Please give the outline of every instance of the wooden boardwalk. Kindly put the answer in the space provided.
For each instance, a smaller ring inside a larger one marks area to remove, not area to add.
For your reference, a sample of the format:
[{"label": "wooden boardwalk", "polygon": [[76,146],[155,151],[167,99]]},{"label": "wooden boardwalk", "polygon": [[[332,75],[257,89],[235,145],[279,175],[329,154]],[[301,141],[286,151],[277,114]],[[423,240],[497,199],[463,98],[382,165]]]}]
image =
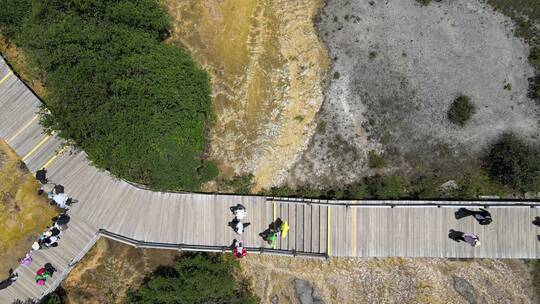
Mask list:
[{"label": "wooden boardwalk", "polygon": [[[540,211],[532,201],[530,206],[510,206],[511,202],[481,202],[490,206],[494,221],[490,226],[480,226],[469,218],[458,221],[453,216],[459,206],[476,204],[472,202],[342,201],[295,201],[257,196],[154,192],[138,188],[124,181],[113,178],[107,172],[99,171],[89,163],[84,152],[62,147],[62,141],[56,137],[43,134],[36,113],[41,101],[10,71],[4,61],[0,59],[0,135],[22,158],[30,170],[35,171],[46,166],[50,181],[64,185],[68,195],[80,201],[70,208],[71,221],[68,229],[64,232],[57,248],[38,251],[31,267],[18,267],[19,280],[7,289],[0,291],[0,303],[10,303],[15,299],[38,298],[53,289],[96,240],[100,229],[130,240],[125,242],[133,245],[139,242],[153,243],[155,247],[182,248],[192,250],[219,250],[231,245],[237,236],[227,224],[234,218],[228,208],[239,203],[245,205],[249,213],[245,221],[252,223],[241,238],[252,251],[297,255],[369,257],[400,256],[404,257],[507,258],[540,258],[539,243],[537,239],[540,229],[530,223],[536,216],[540,216]],[[290,227],[289,236],[279,241],[275,251],[258,236],[278,217],[288,221]],[[477,248],[448,240],[447,235],[450,228],[479,234],[483,245]],[[46,262],[50,262],[60,271],[44,286],[37,286],[33,280],[35,271]],[[387,204],[397,204],[393,209]],[[441,208],[432,204],[442,204]]]}]

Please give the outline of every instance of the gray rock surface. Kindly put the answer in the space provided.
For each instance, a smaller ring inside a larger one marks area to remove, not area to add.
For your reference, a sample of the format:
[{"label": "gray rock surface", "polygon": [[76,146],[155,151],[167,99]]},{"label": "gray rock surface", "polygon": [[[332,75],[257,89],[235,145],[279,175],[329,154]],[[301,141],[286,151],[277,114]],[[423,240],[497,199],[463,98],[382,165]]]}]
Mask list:
[{"label": "gray rock surface", "polygon": [[296,296],[300,304],[323,304],[325,303],[316,292],[314,286],[309,282],[305,280],[299,279],[294,279],[293,284]]},{"label": "gray rock surface", "polygon": [[469,284],[466,280],[462,278],[457,276],[453,276],[453,284],[454,288],[468,303],[473,304],[482,304],[486,303],[485,299],[477,294],[472,285]]},{"label": "gray rock surface", "polygon": [[[423,7],[413,0],[367,1],[328,0],[317,21],[320,36],[328,47],[333,66],[329,73],[325,100],[319,115],[319,129],[312,139],[309,148],[291,172],[290,184],[330,184],[355,182],[362,176],[398,169],[426,171],[435,167],[443,172],[456,172],[472,163],[486,148],[491,141],[503,132],[512,131],[536,142],[539,136],[537,105],[526,97],[528,85],[527,78],[534,74],[527,60],[529,49],[523,41],[513,36],[513,24],[509,18],[495,11],[488,5],[477,0],[443,0]],[[477,111],[463,128],[448,122],[447,112],[451,102],[461,94],[469,96]],[[382,151],[390,160],[389,168],[375,170],[367,167],[367,155],[370,150]]]}]

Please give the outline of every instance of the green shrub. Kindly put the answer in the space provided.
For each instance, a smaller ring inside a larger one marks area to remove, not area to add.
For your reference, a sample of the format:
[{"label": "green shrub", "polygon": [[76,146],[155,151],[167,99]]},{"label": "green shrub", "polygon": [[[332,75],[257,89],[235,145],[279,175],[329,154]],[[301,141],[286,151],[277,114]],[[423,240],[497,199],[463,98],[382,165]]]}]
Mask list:
[{"label": "green shrub", "polygon": [[192,254],[184,257],[177,261],[172,268],[167,271],[153,277],[136,291],[129,291],[126,303],[152,304],[181,303],[185,304],[208,303],[223,303],[254,304],[260,301],[248,291],[244,286],[240,286],[232,275],[232,272],[239,267],[238,262],[228,255],[220,255],[198,254]]},{"label": "green shrub", "polygon": [[384,158],[375,152],[376,151],[370,150],[368,154],[368,164],[370,168],[381,168],[385,166],[385,162]]},{"label": "green shrub", "polygon": [[367,179],[366,183],[368,192],[371,198],[378,199],[397,199],[401,197],[405,194],[405,186],[403,181],[401,177],[396,175],[390,176],[375,176]]},{"label": "green shrub", "polygon": [[475,107],[470,101],[468,96],[461,95],[453,101],[449,109],[447,114],[448,118],[451,122],[460,126],[464,126],[471,117],[475,112]]},{"label": "green shrub", "polygon": [[421,176],[412,182],[408,189],[409,191],[410,197],[414,198],[423,199],[432,199],[439,198],[443,195],[441,185],[445,182],[441,178],[433,176]]},{"label": "green shrub", "polygon": [[421,5],[426,6],[430,4],[432,0],[417,0],[415,1]]},{"label": "green shrub", "polygon": [[44,298],[39,301],[39,304],[63,304],[67,301],[64,300],[66,295],[65,291],[62,287],[58,287],[55,291],[45,296]]},{"label": "green shrub", "polygon": [[[24,5],[25,14],[14,12],[18,17],[9,19],[2,11],[0,25],[20,29],[14,40],[46,74],[47,95],[45,101],[50,112],[42,110],[41,122],[48,131],[58,131],[59,136],[70,140],[87,153],[89,158],[97,167],[109,170],[114,175],[161,190],[198,190],[203,182],[213,179],[217,174],[217,167],[202,158],[206,145],[205,130],[214,120],[211,104],[209,76],[196,65],[185,51],[162,42],[168,35],[170,21],[165,8],[154,0],[97,0],[89,1],[67,0],[32,0],[30,10]],[[9,6],[17,5],[15,0],[7,0]]]},{"label": "green shrub", "polygon": [[220,180],[218,186],[220,191],[231,191],[237,194],[249,194],[251,191],[253,175],[249,174],[248,175],[236,176],[229,180]]},{"label": "green shrub", "polygon": [[459,187],[451,193],[451,196],[458,199],[478,199],[479,196],[484,195],[489,195],[504,196],[504,194],[510,192],[506,189],[499,183],[489,178],[490,177],[483,173],[476,173],[474,174],[467,174],[462,177],[458,182]]},{"label": "green shrub", "polygon": [[492,179],[516,190],[524,192],[540,190],[540,148],[527,143],[510,133],[506,133],[493,143],[489,151],[483,160],[484,166]]}]

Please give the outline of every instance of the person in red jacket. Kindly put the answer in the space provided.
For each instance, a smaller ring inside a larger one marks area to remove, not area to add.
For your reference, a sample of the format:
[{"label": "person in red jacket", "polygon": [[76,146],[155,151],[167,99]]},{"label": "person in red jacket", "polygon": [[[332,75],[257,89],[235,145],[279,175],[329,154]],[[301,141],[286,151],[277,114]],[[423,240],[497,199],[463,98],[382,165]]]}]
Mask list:
[{"label": "person in red jacket", "polygon": [[246,256],[247,254],[247,250],[244,246],[243,248],[243,242],[241,241],[235,240],[234,248],[233,251],[233,255],[234,255],[238,258],[242,258]]}]

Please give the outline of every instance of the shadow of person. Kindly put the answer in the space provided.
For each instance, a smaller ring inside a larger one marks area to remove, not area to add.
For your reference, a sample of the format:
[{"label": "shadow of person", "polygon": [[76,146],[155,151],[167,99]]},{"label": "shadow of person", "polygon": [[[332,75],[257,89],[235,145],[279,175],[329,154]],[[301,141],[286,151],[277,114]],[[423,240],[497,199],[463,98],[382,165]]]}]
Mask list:
[{"label": "shadow of person", "polygon": [[466,217],[471,216],[475,213],[474,212],[465,208],[460,208],[459,210],[455,212],[455,218],[457,219],[461,219]]},{"label": "shadow of person", "polygon": [[448,237],[453,240],[457,242],[459,242],[463,240],[463,237],[464,233],[460,231],[455,231],[457,230],[450,229],[449,232]]},{"label": "shadow of person", "polygon": [[536,216],[534,220],[533,219],[532,224],[540,227],[540,217],[538,216]]}]

